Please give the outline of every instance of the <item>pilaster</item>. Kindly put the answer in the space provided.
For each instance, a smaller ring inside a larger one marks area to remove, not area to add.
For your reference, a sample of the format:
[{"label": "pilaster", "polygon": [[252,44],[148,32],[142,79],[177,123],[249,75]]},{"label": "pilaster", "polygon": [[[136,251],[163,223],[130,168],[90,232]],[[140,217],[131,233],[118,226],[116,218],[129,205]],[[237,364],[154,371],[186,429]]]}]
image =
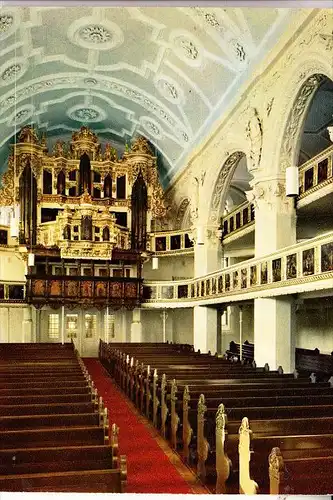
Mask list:
[{"label": "pilaster", "polygon": [[217,309],[201,306],[194,306],[193,311],[194,316],[193,320],[194,328],[194,346],[195,350],[201,349],[199,350],[203,353],[206,353],[210,350],[213,355],[217,350],[217,342],[218,328],[217,324],[218,320],[218,313]]},{"label": "pilaster", "polygon": [[131,326],[131,342],[142,342],[142,330],[141,313],[141,309],[137,308],[136,307],[133,311],[132,321]]}]

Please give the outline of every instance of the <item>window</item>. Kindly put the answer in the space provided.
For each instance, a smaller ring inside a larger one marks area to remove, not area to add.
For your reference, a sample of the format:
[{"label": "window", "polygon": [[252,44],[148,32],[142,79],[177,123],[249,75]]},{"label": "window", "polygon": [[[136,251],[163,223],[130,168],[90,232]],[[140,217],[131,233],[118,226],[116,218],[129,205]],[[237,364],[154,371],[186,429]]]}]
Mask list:
[{"label": "window", "polygon": [[66,317],[66,330],[67,338],[73,339],[72,338],[77,338],[78,328],[78,315],[76,314],[67,314]]},{"label": "window", "polygon": [[48,335],[50,339],[58,339],[59,337],[59,315],[57,314],[49,314],[48,319]]},{"label": "window", "polygon": [[89,314],[85,314],[85,338],[91,338],[95,337],[97,328],[96,327],[96,315]]},{"label": "window", "polygon": [[114,325],[115,319],[115,315],[113,314],[108,314],[110,315],[105,315],[104,320],[104,325],[105,341],[108,342],[110,338],[115,338],[115,323]]}]

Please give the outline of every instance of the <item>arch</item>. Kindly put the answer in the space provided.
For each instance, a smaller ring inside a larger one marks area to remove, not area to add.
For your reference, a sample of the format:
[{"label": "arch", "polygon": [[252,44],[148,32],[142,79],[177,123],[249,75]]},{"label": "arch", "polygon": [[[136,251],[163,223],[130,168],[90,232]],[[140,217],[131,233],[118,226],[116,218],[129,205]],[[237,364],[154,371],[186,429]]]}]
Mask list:
[{"label": "arch", "polygon": [[174,229],[180,230],[181,229],[186,229],[190,228],[192,223],[191,219],[190,208],[190,201],[188,198],[184,198],[186,199],[183,199],[179,206],[176,217]]},{"label": "arch", "polygon": [[218,218],[219,214],[223,211],[225,204],[227,194],[227,190],[239,162],[243,157],[246,157],[245,153],[241,151],[236,151],[229,155],[220,170],[216,180],[214,186],[209,205],[208,224],[214,225],[218,223]]},{"label": "arch", "polygon": [[285,170],[288,166],[297,165],[297,161],[302,133],[308,109],[317,90],[326,77],[333,81],[333,68],[330,62],[330,58],[326,57],[321,44],[317,50],[307,54],[301,59],[288,80],[284,82],[284,91],[276,101],[272,115],[272,123],[275,124],[273,132],[276,138],[274,150],[270,144],[270,157],[276,159],[274,167],[275,169],[275,174],[284,174]]}]

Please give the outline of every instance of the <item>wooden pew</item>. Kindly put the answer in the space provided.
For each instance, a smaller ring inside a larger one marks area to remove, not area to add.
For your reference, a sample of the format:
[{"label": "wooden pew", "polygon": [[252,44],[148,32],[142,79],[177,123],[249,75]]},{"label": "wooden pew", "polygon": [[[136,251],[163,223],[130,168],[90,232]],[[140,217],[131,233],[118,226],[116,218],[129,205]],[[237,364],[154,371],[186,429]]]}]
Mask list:
[{"label": "wooden pew", "polygon": [[274,447],[270,453],[268,461],[269,465],[270,493],[275,495],[284,494],[321,495],[329,495],[333,490],[332,469],[333,471],[333,456],[332,449],[330,455],[324,453],[320,456],[286,458],[282,456],[281,451],[279,447]]}]

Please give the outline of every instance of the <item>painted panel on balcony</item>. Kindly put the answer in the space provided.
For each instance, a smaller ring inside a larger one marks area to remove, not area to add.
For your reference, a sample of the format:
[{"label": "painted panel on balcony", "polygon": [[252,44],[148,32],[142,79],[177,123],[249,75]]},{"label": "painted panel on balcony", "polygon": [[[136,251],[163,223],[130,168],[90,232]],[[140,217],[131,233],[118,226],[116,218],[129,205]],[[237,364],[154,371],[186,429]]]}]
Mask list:
[{"label": "painted panel on balcony", "polygon": [[303,275],[305,276],[314,274],[314,250],[312,247],[311,249],[305,250],[302,252],[303,262]]},{"label": "painted panel on balcony", "polygon": [[321,246],[321,271],[323,272],[332,271],[333,269],[333,243],[328,243]]},{"label": "painted panel on balcony", "polygon": [[286,278],[289,279],[293,279],[297,277],[297,256],[295,253],[287,256],[286,265]]}]

